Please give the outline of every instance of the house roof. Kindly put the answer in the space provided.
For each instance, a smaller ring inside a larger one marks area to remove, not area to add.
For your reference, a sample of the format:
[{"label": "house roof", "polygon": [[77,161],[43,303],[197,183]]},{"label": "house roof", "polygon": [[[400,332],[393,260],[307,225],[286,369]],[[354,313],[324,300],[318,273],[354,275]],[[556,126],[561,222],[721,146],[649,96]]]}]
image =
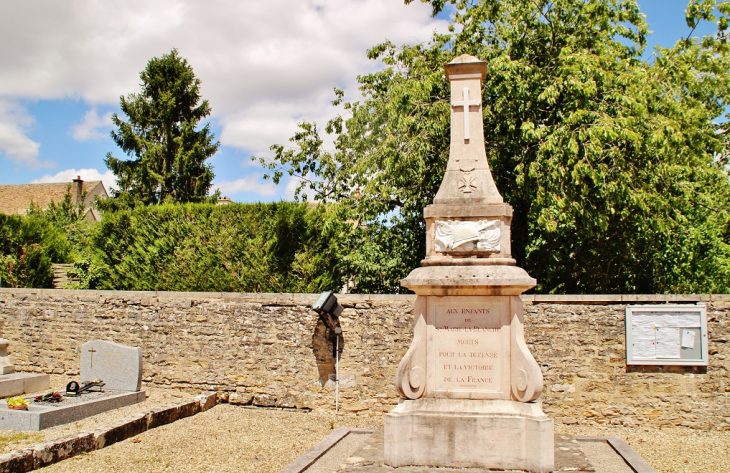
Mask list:
[{"label": "house roof", "polygon": [[[53,201],[56,203],[63,201],[65,194],[71,191],[69,187],[73,183],[69,182],[62,182],[58,183],[21,184],[15,185],[0,185],[0,213],[9,214],[19,214],[24,215],[30,207],[31,202],[34,202],[44,209]],[[100,185],[103,187],[102,181],[84,181],[82,185],[82,190],[92,195],[95,188]],[[105,188],[103,193],[106,194]]]}]

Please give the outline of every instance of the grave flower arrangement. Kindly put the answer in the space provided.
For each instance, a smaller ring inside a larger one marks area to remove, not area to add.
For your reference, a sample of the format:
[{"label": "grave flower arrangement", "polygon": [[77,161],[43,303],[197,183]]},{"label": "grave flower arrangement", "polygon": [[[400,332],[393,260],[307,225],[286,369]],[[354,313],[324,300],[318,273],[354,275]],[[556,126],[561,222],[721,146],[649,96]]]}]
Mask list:
[{"label": "grave flower arrangement", "polygon": [[37,396],[35,399],[36,402],[57,403],[63,401],[63,396],[58,392],[53,392],[46,394]]},{"label": "grave flower arrangement", "polygon": [[7,404],[9,409],[18,410],[27,410],[29,403],[26,399],[21,396],[11,397],[11,398],[7,399]]}]

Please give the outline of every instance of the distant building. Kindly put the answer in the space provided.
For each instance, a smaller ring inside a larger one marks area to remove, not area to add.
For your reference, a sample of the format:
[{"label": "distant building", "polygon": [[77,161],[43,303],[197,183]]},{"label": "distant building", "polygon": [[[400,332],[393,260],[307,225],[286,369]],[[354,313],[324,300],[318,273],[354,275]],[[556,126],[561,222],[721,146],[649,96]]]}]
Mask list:
[{"label": "distant building", "polygon": [[217,201],[217,205],[228,205],[233,203],[233,202],[229,197],[225,196],[226,197],[219,197]]},{"label": "distant building", "polygon": [[63,201],[66,194],[70,192],[72,204],[80,203],[83,195],[83,202],[86,212],[84,216],[88,221],[92,222],[101,220],[101,214],[91,206],[97,196],[101,198],[108,198],[108,193],[101,181],[84,181],[79,177],[71,182],[6,185],[0,185],[0,213],[25,215],[30,208],[32,202],[46,210],[52,201],[57,204]]}]

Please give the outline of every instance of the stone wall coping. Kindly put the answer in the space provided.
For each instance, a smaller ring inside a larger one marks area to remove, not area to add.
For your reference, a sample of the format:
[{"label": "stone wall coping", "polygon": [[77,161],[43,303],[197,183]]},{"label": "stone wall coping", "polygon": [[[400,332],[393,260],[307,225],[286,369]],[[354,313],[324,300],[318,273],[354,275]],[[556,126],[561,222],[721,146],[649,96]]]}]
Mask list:
[{"label": "stone wall coping", "polygon": [[[253,293],[142,291],[92,290],[47,289],[19,288],[0,288],[0,294],[25,294],[42,295],[51,297],[58,296],[71,297],[75,296],[92,297],[96,296],[111,299],[118,298],[127,299],[156,297],[162,299],[226,299],[271,304],[311,305],[319,294],[293,293]],[[558,304],[583,303],[613,304],[630,303],[686,303],[709,302],[730,302],[730,294],[618,294],[614,295],[594,294],[560,295],[536,294],[522,294],[521,299],[527,303],[554,303]],[[416,296],[412,294],[337,294],[338,301],[347,303],[368,302],[397,302],[412,303]]]}]

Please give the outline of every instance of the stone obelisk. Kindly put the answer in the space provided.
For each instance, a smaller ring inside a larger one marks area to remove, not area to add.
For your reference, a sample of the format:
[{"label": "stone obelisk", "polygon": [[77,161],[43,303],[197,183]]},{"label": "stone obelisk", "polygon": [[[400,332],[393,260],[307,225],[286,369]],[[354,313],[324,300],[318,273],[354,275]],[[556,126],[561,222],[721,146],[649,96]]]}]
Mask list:
[{"label": "stone obelisk", "polygon": [[485,152],[481,98],[481,84],[486,75],[486,64],[473,56],[461,55],[445,66],[446,76],[451,86],[451,147],[445,176],[433,203],[424,209],[427,232],[427,254],[419,267],[400,283],[417,294],[414,310],[414,339],[397,370],[396,383],[403,400],[385,418],[385,462],[392,466],[414,465],[469,468],[519,469],[538,472],[552,471],[554,467],[554,433],[552,420],[543,413],[539,399],[543,384],[541,371],[524,341],[523,308],[519,295],[537,284],[511,257],[510,226],[513,208],[504,202],[493,181]]}]

